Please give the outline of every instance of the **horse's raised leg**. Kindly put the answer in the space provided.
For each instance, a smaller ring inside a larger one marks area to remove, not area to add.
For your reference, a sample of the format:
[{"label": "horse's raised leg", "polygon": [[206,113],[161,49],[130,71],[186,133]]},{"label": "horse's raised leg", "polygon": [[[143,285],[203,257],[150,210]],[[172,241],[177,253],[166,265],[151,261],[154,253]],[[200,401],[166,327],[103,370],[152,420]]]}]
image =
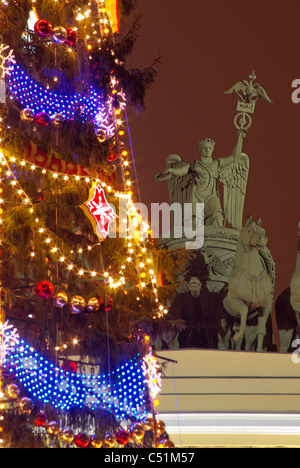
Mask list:
[{"label": "horse's raised leg", "polygon": [[235,333],[234,337],[234,341],[236,342],[240,342],[243,338],[245,333],[246,328],[246,324],[248,313],[248,308],[244,302],[240,299],[239,298],[231,297],[229,302],[232,310],[234,313],[240,316],[240,327],[239,331]]}]

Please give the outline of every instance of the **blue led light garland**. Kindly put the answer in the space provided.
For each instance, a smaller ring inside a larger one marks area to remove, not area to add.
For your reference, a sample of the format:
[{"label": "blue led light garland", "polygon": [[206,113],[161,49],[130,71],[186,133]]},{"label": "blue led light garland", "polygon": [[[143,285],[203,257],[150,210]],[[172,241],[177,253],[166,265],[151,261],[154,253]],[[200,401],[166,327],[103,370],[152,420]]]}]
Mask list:
[{"label": "blue led light garland", "polygon": [[7,84],[11,94],[14,98],[18,99],[21,105],[37,114],[44,112],[51,118],[60,113],[65,120],[73,119],[79,114],[82,121],[91,120],[99,128],[106,128],[109,124],[109,118],[103,93],[90,86],[81,94],[77,93],[69,94],[59,94],[41,85],[32,79],[23,71],[19,65],[14,64],[7,79]]},{"label": "blue led light garland", "polygon": [[145,407],[146,387],[142,369],[142,361],[136,358],[108,374],[94,376],[71,373],[57,367],[34,350],[30,345],[26,344],[24,340],[20,340],[19,344],[10,351],[6,359],[9,371],[13,373],[21,385],[27,390],[29,395],[45,404],[49,403],[59,410],[68,410],[72,408],[86,406],[93,410],[102,409],[113,412],[117,418],[125,418],[131,415],[139,416],[146,411]]}]

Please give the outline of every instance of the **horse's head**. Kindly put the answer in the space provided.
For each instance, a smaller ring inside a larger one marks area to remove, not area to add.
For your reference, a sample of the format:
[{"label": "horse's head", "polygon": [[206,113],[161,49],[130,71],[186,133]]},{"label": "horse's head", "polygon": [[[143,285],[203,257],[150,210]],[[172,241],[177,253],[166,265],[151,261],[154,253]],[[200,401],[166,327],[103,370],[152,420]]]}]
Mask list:
[{"label": "horse's head", "polygon": [[249,217],[245,225],[241,231],[240,236],[240,240],[246,247],[251,248],[255,248],[258,250],[262,250],[267,244],[267,238],[265,234],[265,230],[262,227],[262,221],[260,218],[257,223],[252,220],[252,217]]}]

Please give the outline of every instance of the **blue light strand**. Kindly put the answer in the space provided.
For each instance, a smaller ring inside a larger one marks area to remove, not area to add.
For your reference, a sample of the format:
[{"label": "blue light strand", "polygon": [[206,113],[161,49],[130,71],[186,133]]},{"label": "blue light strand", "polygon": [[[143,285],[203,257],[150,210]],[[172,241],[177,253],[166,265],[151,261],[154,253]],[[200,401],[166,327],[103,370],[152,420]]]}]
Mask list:
[{"label": "blue light strand", "polygon": [[51,91],[32,79],[23,71],[19,65],[14,64],[7,79],[7,84],[12,96],[17,99],[24,108],[29,109],[37,115],[44,112],[51,118],[60,113],[65,120],[75,119],[79,113],[82,122],[90,120],[99,128],[105,129],[109,124],[109,118],[103,93],[89,86],[84,93],[60,94]]},{"label": "blue light strand", "polygon": [[69,372],[57,367],[38,353],[28,344],[24,340],[20,340],[19,344],[12,349],[6,359],[9,371],[14,374],[16,379],[28,392],[31,397],[38,400],[44,404],[51,404],[59,410],[68,410],[85,406],[92,410],[103,409],[114,413],[117,419],[124,419],[130,415],[141,416],[141,412],[145,413],[146,385],[142,370],[142,360],[135,358],[121,366],[110,374],[96,375],[83,375]]},{"label": "blue light strand", "polygon": [[98,409],[101,407],[114,412],[118,416],[124,416],[130,407],[130,414],[138,416],[143,406],[145,406],[145,382],[142,370],[142,361],[135,359],[121,366],[110,374],[93,376],[89,375],[81,376],[85,386],[88,389],[86,403],[93,410]]}]

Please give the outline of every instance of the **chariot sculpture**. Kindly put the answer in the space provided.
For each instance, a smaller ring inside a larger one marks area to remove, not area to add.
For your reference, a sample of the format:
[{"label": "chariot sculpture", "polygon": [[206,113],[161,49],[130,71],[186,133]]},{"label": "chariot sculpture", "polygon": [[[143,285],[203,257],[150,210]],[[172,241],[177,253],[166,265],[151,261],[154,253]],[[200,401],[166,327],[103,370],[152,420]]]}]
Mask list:
[{"label": "chariot sculpture", "polygon": [[[264,237],[262,225],[249,220],[243,228],[244,205],[251,159],[243,151],[243,142],[251,126],[257,100],[261,98],[268,103],[272,102],[263,87],[255,82],[256,77],[253,71],[247,80],[239,81],[226,92],[226,94],[235,94],[238,98],[234,123],[237,133],[237,140],[231,155],[213,158],[216,143],[213,138],[204,138],[197,142],[201,157],[192,163],[185,162],[179,154],[172,154],[167,157],[165,170],[155,176],[156,181],[167,181],[170,205],[179,204],[182,213],[187,203],[192,207],[190,219],[182,218],[181,223],[189,222],[196,228],[204,222],[205,240],[201,250],[210,268],[210,277],[207,283],[211,291],[223,293],[226,288],[226,297],[222,296],[222,306],[226,313],[235,315],[240,327],[235,333],[223,324],[229,335],[234,336],[234,346],[238,346],[245,336],[248,317],[254,314],[257,318],[256,331],[245,347],[251,348],[254,336],[257,341],[257,350],[263,350],[263,338],[266,331],[266,323],[271,311],[274,276],[274,263],[265,243],[256,246],[251,246],[251,254],[247,251],[250,247],[246,240],[248,230],[253,230],[251,238],[258,236]],[[172,243],[172,239],[164,243],[167,248],[177,248],[185,246],[180,241]],[[230,340],[221,341],[220,349],[228,349]],[[199,205],[204,206],[204,213],[198,210]],[[223,189],[221,195],[219,192],[220,182]],[[245,248],[244,257],[241,251]],[[257,295],[253,292],[256,286]]]}]

